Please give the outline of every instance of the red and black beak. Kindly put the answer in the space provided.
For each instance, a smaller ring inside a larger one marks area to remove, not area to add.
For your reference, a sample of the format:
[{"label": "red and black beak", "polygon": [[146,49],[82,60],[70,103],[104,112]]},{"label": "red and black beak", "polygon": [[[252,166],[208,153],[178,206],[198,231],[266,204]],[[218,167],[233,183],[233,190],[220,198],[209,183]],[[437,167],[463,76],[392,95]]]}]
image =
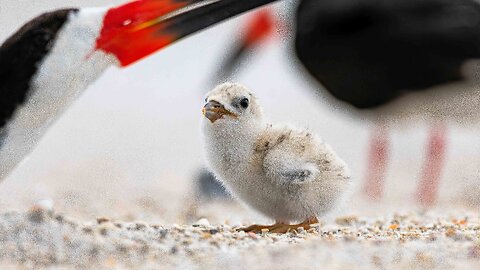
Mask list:
[{"label": "red and black beak", "polygon": [[96,44],[96,49],[115,55],[123,67],[131,64],[167,46],[184,37],[197,32],[222,21],[247,11],[277,0],[158,0],[137,0],[109,10],[105,16],[102,30]]},{"label": "red and black beak", "polygon": [[212,82],[215,84],[228,80],[231,75],[239,66],[246,55],[269,38],[272,37],[275,32],[276,26],[276,17],[272,8],[266,7],[252,14],[245,26],[244,31],[241,35],[238,40],[234,41],[231,49],[215,75],[216,77]]}]

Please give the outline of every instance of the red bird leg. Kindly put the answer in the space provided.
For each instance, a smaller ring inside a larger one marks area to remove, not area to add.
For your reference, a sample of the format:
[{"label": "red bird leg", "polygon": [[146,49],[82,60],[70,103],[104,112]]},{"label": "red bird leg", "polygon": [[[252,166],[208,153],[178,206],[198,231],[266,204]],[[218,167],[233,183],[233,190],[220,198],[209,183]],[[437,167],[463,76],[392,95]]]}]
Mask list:
[{"label": "red bird leg", "polygon": [[436,123],[430,130],[427,154],[417,191],[416,196],[417,201],[424,207],[430,207],[434,205],[437,199],[439,186],[439,182],[444,164],[445,160],[447,140],[447,129],[444,123]]},{"label": "red bird leg", "polygon": [[377,200],[381,199],[383,195],[386,171],[388,163],[389,151],[389,138],[388,133],[385,127],[379,127],[377,126],[373,132],[371,136],[369,148],[368,161],[366,177],[364,184],[364,192],[370,199]]}]

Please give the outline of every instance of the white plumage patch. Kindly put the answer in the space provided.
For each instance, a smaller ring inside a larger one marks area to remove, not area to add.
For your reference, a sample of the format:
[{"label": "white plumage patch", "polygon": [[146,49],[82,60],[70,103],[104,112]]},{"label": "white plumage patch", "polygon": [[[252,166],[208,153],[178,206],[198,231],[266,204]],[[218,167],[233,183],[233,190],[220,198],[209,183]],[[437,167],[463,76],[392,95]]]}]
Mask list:
[{"label": "white plumage patch", "polygon": [[117,62],[115,58],[100,52],[93,52],[95,42],[102,27],[103,19],[107,9],[103,8],[88,8],[71,14],[68,20],[59,32],[50,52],[41,64],[31,84],[31,88],[24,104],[17,108],[12,118],[5,127],[4,131],[5,135],[0,151],[0,179],[4,178],[33,148],[38,142],[47,129],[74,100],[111,65]]}]

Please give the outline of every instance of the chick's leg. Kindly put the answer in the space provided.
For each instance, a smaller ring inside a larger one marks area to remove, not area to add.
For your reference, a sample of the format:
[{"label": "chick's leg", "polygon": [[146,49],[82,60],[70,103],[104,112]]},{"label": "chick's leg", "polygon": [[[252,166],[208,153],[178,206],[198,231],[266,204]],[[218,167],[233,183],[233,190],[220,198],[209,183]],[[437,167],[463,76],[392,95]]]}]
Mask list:
[{"label": "chick's leg", "polygon": [[275,227],[270,230],[269,231],[269,232],[274,233],[286,233],[292,231],[297,231],[299,227],[301,227],[305,230],[308,230],[312,228],[311,224],[315,224],[319,223],[318,219],[315,217],[311,217],[301,223],[292,225],[287,224],[277,223]]},{"label": "chick's leg", "polygon": [[259,233],[263,231],[261,230],[267,229],[270,231],[278,225],[277,223],[273,225],[259,225],[255,224],[248,227],[242,228],[237,229],[240,231],[250,232],[257,233]]},{"label": "chick's leg", "polygon": [[292,231],[297,231],[299,227],[303,227],[304,230],[308,230],[310,229],[312,224],[316,224],[319,223],[318,219],[315,217],[313,217],[308,219],[301,223],[292,225],[286,224],[281,222],[277,222],[273,225],[268,226],[262,225],[252,225],[248,227],[244,228],[240,228],[241,231],[259,233],[263,230],[268,229],[268,232],[273,233],[286,233]]},{"label": "chick's leg", "polygon": [[310,229],[312,224],[316,224],[319,223],[318,219],[315,217],[313,217],[308,219],[301,223],[292,225],[287,224],[279,222],[271,226],[253,225],[249,227],[240,229],[241,230],[248,232],[260,232],[265,229],[267,229],[272,233],[286,233],[292,231],[297,231],[299,227],[303,227],[303,229],[308,230]]}]

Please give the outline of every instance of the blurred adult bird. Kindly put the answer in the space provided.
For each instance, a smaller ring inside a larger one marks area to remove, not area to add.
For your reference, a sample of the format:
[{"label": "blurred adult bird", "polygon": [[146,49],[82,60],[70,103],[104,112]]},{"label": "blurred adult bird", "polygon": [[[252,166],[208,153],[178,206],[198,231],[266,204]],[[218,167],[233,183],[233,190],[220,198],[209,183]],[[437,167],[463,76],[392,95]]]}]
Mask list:
[{"label": "blurred adult bird", "polygon": [[[375,0],[365,0],[359,1],[342,0],[338,1],[301,1],[297,14],[297,24],[310,27],[297,27],[296,53],[308,72],[321,83],[336,98],[355,107],[352,111],[356,114],[363,109],[362,117],[367,117],[381,123],[395,122],[402,118],[417,121],[424,118],[433,123],[428,144],[427,155],[416,196],[423,205],[429,206],[435,202],[441,171],[445,157],[446,146],[445,121],[451,119],[461,122],[478,121],[479,90],[475,85],[459,83],[472,78],[472,71],[468,69],[470,60],[480,58],[480,6],[478,2],[470,0],[379,1]],[[372,197],[381,197],[388,152],[388,136],[384,128],[380,127],[374,132],[371,146],[370,173],[366,187]]]}]

